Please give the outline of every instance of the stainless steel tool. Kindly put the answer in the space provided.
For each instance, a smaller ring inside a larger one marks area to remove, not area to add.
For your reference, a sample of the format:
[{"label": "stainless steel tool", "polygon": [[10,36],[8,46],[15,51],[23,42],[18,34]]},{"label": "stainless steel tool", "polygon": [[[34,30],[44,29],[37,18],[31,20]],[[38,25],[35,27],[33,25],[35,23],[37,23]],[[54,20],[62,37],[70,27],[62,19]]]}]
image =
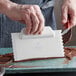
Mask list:
[{"label": "stainless steel tool", "polygon": [[72,36],[72,27],[70,25],[69,20],[64,26],[66,27],[64,31],[62,33],[63,43],[65,44],[69,42],[71,40]]}]

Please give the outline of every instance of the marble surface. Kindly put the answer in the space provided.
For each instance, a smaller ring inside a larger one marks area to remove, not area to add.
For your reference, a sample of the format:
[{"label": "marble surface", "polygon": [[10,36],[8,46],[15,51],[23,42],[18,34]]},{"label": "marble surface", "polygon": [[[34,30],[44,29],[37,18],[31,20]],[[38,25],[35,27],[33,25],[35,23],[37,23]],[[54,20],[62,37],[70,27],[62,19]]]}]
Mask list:
[{"label": "marble surface", "polygon": [[[23,62],[17,62],[11,63],[9,67],[5,68],[7,74],[8,73],[35,73],[48,72],[74,72],[75,71],[76,73],[76,57],[74,57],[68,64],[64,64],[64,62],[65,58],[50,59],[40,60],[35,60]],[[11,48],[0,48],[0,54],[12,53],[13,49]],[[69,47],[74,47],[75,49],[76,46],[71,46]]]}]

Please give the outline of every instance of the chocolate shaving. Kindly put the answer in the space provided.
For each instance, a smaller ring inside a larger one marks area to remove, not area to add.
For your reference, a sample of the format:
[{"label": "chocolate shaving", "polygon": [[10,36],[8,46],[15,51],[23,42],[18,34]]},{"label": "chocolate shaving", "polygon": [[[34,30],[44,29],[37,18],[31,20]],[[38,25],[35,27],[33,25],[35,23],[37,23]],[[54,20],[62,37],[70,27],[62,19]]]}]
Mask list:
[{"label": "chocolate shaving", "polygon": [[76,48],[66,47],[64,49],[65,54],[65,58],[69,59],[67,60],[72,60],[72,58],[76,56]]},{"label": "chocolate shaving", "polygon": [[66,47],[64,49],[65,57],[64,64],[68,64],[73,58],[74,57],[76,56],[76,48]]},{"label": "chocolate shaving", "polygon": [[9,54],[0,55],[0,64],[2,64],[2,65],[11,63],[13,60],[13,53],[9,53]]},{"label": "chocolate shaving", "polygon": [[[64,54],[65,54],[65,57],[64,57],[66,59],[65,63],[68,63],[69,61],[72,60],[72,58],[76,56],[76,48],[71,48],[71,47],[64,47]],[[2,64],[2,65],[5,64],[6,65],[6,64],[9,64],[13,62],[15,62],[13,57],[13,53],[5,54],[4,55],[0,55],[0,64]],[[24,61],[24,62],[29,60],[23,60],[22,62]],[[50,59],[55,59],[55,58],[50,58]],[[49,59],[49,58],[46,58],[46,59]],[[18,62],[21,62],[21,61],[18,61]],[[63,57],[61,57],[62,59]],[[32,60],[34,60],[33,58]],[[35,60],[37,60],[35,59]],[[43,59],[43,58],[42,59]],[[30,59],[29,59],[30,60]],[[41,59],[40,60],[41,60]]]},{"label": "chocolate shaving", "polygon": [[64,45],[65,44],[67,43],[71,40],[72,36],[72,29],[70,29],[66,34],[62,35]]},{"label": "chocolate shaving", "polygon": [[69,28],[71,29],[66,33],[63,35],[62,36],[64,45],[65,44],[67,43],[71,40],[72,36],[72,30],[70,22],[71,18],[69,14],[68,17],[68,21],[62,26],[64,26],[64,30],[65,30]]}]

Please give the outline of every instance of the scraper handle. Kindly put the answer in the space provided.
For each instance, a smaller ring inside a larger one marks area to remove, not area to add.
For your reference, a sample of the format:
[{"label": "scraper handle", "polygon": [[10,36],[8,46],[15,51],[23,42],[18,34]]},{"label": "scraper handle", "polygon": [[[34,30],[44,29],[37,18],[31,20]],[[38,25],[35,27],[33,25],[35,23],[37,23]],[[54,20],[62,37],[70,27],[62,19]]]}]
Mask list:
[{"label": "scraper handle", "polygon": [[55,37],[55,32],[50,26],[46,26],[43,31],[41,35],[39,34],[31,35],[33,34],[27,35],[26,35],[24,31],[25,31],[25,28],[22,29],[19,35],[19,38],[22,39],[26,39],[33,38],[31,39],[38,38],[44,38],[51,37]]}]

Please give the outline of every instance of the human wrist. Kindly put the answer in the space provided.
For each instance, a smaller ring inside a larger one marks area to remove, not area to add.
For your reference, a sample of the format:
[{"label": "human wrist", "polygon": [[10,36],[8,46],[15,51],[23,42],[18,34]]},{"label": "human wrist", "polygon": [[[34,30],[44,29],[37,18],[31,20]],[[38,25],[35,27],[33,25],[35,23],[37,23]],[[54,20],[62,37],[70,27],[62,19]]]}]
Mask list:
[{"label": "human wrist", "polygon": [[11,8],[12,7],[16,5],[16,3],[14,3],[9,0],[1,0],[0,3],[0,13],[5,14],[9,13],[8,12]]}]

